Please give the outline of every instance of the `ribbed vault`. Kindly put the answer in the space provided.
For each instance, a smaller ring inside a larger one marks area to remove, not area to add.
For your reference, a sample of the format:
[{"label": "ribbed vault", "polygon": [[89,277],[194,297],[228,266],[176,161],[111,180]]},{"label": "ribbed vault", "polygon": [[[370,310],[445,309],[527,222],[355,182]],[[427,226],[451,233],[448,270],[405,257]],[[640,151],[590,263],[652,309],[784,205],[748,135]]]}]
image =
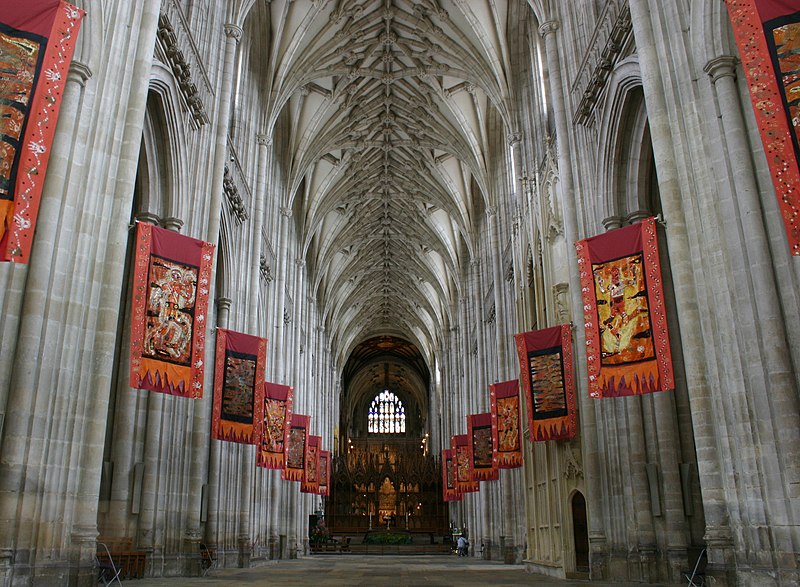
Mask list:
[{"label": "ribbed vault", "polygon": [[[507,3],[490,0],[386,0],[294,2],[276,0],[268,4],[270,26],[267,83],[267,127],[288,123],[288,144],[281,146],[289,186],[284,204],[294,210],[315,295],[341,365],[358,344],[372,337],[391,335],[414,343],[429,362],[457,300],[461,271],[475,251],[475,220],[493,200],[489,131],[509,131],[508,52],[505,42]],[[500,120],[506,128],[495,128]]]}]

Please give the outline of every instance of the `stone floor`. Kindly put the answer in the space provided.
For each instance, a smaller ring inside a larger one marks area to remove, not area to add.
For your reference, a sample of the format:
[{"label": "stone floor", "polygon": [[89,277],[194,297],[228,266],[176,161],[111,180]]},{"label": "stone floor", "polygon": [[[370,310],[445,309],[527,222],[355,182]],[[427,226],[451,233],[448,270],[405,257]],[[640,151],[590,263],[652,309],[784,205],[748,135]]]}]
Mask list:
[{"label": "stone floor", "polygon": [[[507,565],[497,562],[443,555],[395,556],[355,555],[318,555],[291,560],[281,560],[261,567],[248,569],[212,569],[207,577],[144,579],[131,582],[134,587],[176,587],[186,585],[208,587],[255,585],[263,586],[364,587],[469,587],[534,585],[544,587],[608,586],[623,587],[621,583],[558,580],[526,572],[523,566]],[[641,583],[626,585],[641,587]]]}]

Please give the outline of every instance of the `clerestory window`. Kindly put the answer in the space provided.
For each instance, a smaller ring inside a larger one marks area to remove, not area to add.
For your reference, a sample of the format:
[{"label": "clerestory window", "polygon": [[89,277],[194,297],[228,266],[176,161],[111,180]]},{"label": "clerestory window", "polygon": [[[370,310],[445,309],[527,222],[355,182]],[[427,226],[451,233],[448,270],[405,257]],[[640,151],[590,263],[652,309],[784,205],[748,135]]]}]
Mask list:
[{"label": "clerestory window", "polygon": [[379,434],[401,434],[406,432],[406,419],[405,410],[401,401],[395,394],[385,389],[375,397],[370,406],[368,416],[368,432]]}]

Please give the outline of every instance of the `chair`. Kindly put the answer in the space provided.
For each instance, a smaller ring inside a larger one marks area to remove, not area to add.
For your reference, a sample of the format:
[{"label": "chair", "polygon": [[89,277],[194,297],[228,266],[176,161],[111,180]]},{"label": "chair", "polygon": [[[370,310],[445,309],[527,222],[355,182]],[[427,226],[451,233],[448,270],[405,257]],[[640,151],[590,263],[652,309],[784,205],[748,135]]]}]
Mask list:
[{"label": "chair", "polygon": [[111,585],[116,581],[120,586],[122,585],[120,577],[122,569],[117,567],[113,560],[107,545],[101,542],[97,542],[96,564],[98,571],[98,581],[105,586]]},{"label": "chair", "polygon": [[209,572],[217,566],[216,550],[208,548],[207,544],[201,543],[200,548],[201,560],[202,576],[207,576]]}]

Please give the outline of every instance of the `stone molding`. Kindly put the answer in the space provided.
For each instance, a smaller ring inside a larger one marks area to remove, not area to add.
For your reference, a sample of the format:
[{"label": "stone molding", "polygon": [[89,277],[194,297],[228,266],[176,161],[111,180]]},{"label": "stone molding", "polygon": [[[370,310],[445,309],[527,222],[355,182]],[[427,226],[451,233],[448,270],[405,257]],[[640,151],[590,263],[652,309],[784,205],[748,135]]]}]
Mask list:
[{"label": "stone molding", "polygon": [[[205,110],[203,99],[192,74],[192,70],[202,68],[199,55],[191,40],[191,34],[184,31],[179,34],[173,24],[173,19],[177,14],[170,15],[169,12],[179,10],[170,2],[166,2],[160,14],[157,34],[159,40],[162,44],[167,63],[171,69],[179,90],[184,99],[195,122],[200,126],[208,124],[210,120]],[[212,93],[206,76],[209,95]],[[178,18],[179,22],[184,19]]]},{"label": "stone molding", "polygon": [[[627,5],[618,8],[618,12],[612,23],[612,12],[614,8],[610,3],[606,5],[605,14],[599,20],[593,36],[592,42],[580,67],[575,86],[576,88],[583,87],[584,89],[573,120],[574,124],[587,125],[597,105],[599,98],[618,59],[625,43],[625,39],[632,33],[632,22],[629,9]],[[607,35],[603,35],[605,28],[611,26]],[[606,41],[601,48],[600,44],[604,37]]]},{"label": "stone molding", "polygon": [[736,78],[736,68],[739,62],[737,57],[729,55],[721,55],[708,61],[702,69],[709,75],[713,84],[723,77],[731,77]]}]

